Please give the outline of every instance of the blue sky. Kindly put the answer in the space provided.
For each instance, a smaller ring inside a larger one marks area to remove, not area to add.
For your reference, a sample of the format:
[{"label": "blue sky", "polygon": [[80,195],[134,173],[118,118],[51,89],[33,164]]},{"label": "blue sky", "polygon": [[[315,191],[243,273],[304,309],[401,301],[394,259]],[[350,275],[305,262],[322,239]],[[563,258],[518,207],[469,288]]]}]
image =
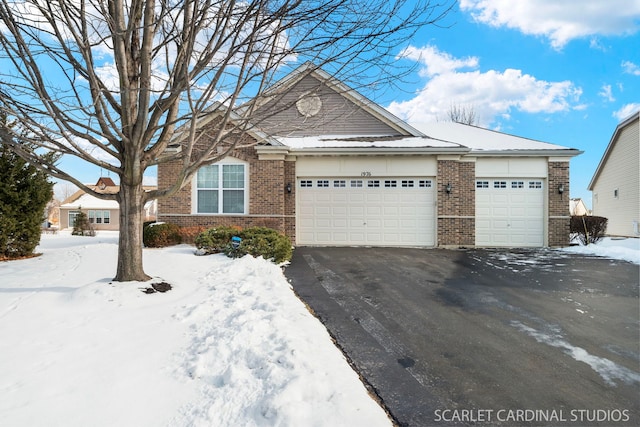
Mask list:
[{"label": "blue sky", "polygon": [[591,195],[587,187],[618,123],[640,108],[640,0],[460,0],[440,26],[426,27],[415,36],[407,49],[398,56],[398,60],[417,66],[416,72],[399,85],[404,90],[375,100],[409,123],[445,119],[451,105],[468,106],[479,116],[481,126],[516,135],[579,149],[585,152],[571,161],[571,197],[580,197],[591,207]]},{"label": "blue sky", "polygon": [[[453,104],[474,109],[479,118],[480,126],[516,135],[579,149],[585,152],[571,161],[571,197],[581,197],[591,207],[591,196],[587,186],[618,123],[640,107],[640,0],[459,0],[449,15],[436,26],[425,27],[397,53],[397,65],[414,66],[416,70],[390,88],[377,86],[374,92],[364,94],[403,119],[412,122],[444,120]],[[78,162],[72,166],[81,182],[94,183],[100,174],[97,167]],[[151,182],[155,173],[154,169],[148,173]]]}]

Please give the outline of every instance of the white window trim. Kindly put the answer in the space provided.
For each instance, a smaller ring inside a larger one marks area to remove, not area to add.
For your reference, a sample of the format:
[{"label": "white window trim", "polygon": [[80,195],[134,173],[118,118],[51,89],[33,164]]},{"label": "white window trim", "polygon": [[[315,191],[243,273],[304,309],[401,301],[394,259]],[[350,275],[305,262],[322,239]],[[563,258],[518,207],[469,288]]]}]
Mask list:
[{"label": "white window trim", "polygon": [[[109,210],[99,210],[91,209],[87,211],[87,216],[90,224],[100,224],[98,225],[107,224],[111,224],[111,216]],[[109,221],[105,221],[106,218]]]},{"label": "white window trim", "polygon": [[244,208],[243,212],[235,213],[201,213],[197,211],[198,196],[197,173],[195,173],[191,181],[191,215],[208,216],[230,216],[247,215],[249,212],[249,181],[250,168],[248,163],[232,157],[227,157],[219,162],[211,164],[220,166],[227,165],[237,165],[239,164],[244,165],[244,195],[243,202]]}]

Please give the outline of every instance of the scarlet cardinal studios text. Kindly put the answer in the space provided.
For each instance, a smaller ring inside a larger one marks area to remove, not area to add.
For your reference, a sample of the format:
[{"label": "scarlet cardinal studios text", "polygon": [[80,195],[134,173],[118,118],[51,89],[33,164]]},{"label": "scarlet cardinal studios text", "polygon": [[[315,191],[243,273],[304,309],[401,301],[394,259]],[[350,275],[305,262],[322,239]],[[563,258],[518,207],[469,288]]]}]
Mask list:
[{"label": "scarlet cardinal studios text", "polygon": [[434,411],[434,421],[439,422],[450,422],[454,421],[471,422],[490,422],[494,421],[507,422],[627,422],[630,418],[630,412],[626,409],[600,409],[544,410],[518,409],[438,409]]}]

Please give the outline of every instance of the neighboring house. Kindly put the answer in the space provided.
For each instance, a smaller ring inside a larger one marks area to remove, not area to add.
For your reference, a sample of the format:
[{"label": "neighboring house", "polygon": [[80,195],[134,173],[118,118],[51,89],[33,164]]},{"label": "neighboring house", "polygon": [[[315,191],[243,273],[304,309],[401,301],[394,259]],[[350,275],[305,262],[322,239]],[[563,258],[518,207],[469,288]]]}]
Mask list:
[{"label": "neighboring house", "polygon": [[[60,229],[72,228],[76,218],[80,211],[84,212],[95,230],[119,230],[119,205],[117,201],[113,200],[104,200],[88,194],[82,190],[79,190],[64,201],[60,207]],[[88,186],[97,192],[108,194],[116,194],[119,190],[119,186],[115,184],[111,178],[105,177],[101,177],[94,186]],[[156,204],[154,200],[145,205],[145,211],[147,216],[146,220],[150,220],[155,219],[155,208]],[[156,187],[144,187],[147,191]]]},{"label": "neighboring house", "polygon": [[618,124],[588,187],[592,194],[593,215],[608,218],[607,234],[613,236],[621,236],[636,237],[640,236],[639,224],[640,216],[640,137],[639,129],[640,110]]},{"label": "neighboring house", "polygon": [[581,198],[571,198],[569,207],[570,211],[570,215],[575,216],[582,216],[589,215],[590,213],[586,206],[584,202]]},{"label": "neighboring house", "polygon": [[[256,128],[249,136],[256,145],[237,149],[219,163],[203,167],[188,185],[174,196],[158,201],[158,220],[185,226],[202,225],[270,226],[286,233],[296,245],[456,247],[534,247],[567,245],[569,237],[569,160],[581,151],[456,123],[438,123],[413,127],[322,71],[305,64],[270,89],[270,98],[257,109]],[[181,165],[169,162],[158,166],[158,185],[163,187],[171,182]],[[216,120],[201,120],[200,131],[205,132]]]}]

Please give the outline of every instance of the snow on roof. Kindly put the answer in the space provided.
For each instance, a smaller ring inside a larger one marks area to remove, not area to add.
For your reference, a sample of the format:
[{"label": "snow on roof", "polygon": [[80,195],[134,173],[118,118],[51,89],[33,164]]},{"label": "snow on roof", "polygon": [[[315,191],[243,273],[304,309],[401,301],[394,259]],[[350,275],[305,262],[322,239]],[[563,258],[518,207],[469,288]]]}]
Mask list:
[{"label": "snow on roof", "polygon": [[446,148],[461,148],[460,144],[424,137],[390,136],[335,135],[320,135],[318,136],[294,137],[278,137],[277,139],[284,145],[294,149],[325,148]]},{"label": "snow on roof", "polygon": [[499,132],[474,126],[452,122],[435,122],[433,123],[413,123],[413,126],[428,136],[434,138],[452,142],[471,148],[472,152],[481,151],[501,151],[524,150],[567,150],[570,148],[535,140]]},{"label": "snow on roof", "polygon": [[580,151],[563,146],[507,134],[474,126],[451,122],[437,122],[435,123],[414,123],[414,127],[427,136],[411,136],[391,135],[385,136],[357,135],[324,135],[300,137],[278,137],[277,140],[283,145],[297,150],[314,149],[384,148],[389,149],[398,148],[431,149],[459,151],[469,151],[473,153],[494,153],[520,151],[543,151],[560,152],[564,155],[580,155]]},{"label": "snow on roof", "polygon": [[113,200],[103,200],[88,194],[83,194],[82,196],[72,202],[63,204],[59,207],[64,208],[78,208],[78,205],[84,209],[119,209],[119,205],[117,201]]}]

